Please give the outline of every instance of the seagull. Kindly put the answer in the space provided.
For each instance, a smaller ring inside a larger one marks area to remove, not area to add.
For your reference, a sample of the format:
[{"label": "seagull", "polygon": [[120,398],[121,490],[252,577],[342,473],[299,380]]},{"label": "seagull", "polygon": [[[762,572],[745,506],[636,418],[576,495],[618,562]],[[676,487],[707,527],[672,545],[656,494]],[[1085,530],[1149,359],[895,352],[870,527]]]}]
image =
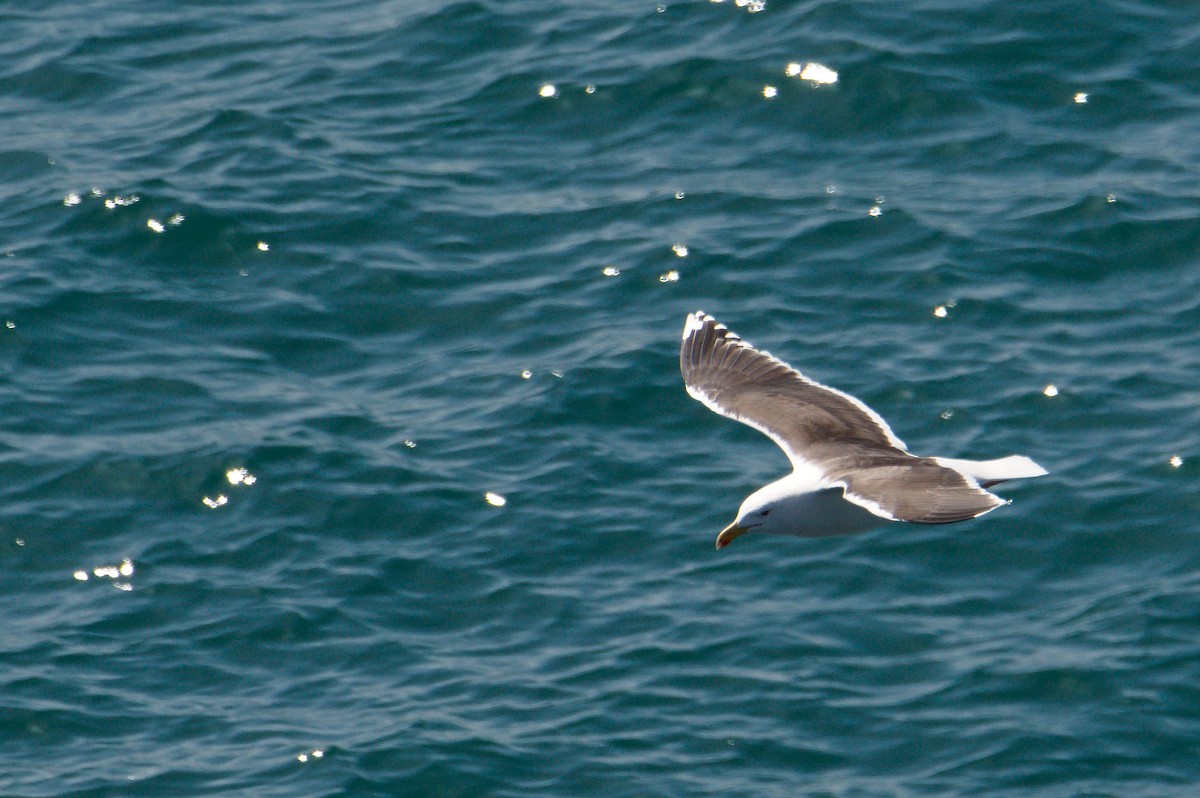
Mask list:
[{"label": "seagull", "polygon": [[742,503],[735,520],[717,535],[717,550],[748,532],[815,538],[859,533],[889,523],[946,524],[975,518],[1009,502],[988,491],[991,486],[1007,480],[1042,476],[1048,472],[1028,457],[1017,455],[982,461],[912,455],[879,414],[853,396],[810,379],[792,366],[753,347],[702,310],[689,315],[683,331],[680,358],[681,373],[688,393],[714,411],[761,431],[783,449],[794,471],[754,492]]}]

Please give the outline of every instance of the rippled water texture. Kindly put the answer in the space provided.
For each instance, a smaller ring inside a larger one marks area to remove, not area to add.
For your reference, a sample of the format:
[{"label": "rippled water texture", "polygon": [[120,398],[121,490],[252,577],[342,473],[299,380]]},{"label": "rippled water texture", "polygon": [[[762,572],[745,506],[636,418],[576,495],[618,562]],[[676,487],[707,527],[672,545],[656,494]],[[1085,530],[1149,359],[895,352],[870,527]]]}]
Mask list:
[{"label": "rippled water texture", "polygon": [[[0,3],[0,371],[0,549],[5,617],[0,636],[0,794],[15,796],[956,796],[1193,796],[1200,778],[1200,556],[1197,552],[1200,371],[1200,11],[1188,3],[874,2],[475,2],[111,3]],[[1014,502],[981,520],[948,527],[890,527],[854,538],[808,541],[749,535],[718,553],[712,543],[747,493],[784,472],[786,460],[762,435],[715,415],[684,393],[675,360],[684,316],[699,307],[812,376],[863,398],[916,452],[978,458],[1026,453],[1053,473],[1000,491]]]}]

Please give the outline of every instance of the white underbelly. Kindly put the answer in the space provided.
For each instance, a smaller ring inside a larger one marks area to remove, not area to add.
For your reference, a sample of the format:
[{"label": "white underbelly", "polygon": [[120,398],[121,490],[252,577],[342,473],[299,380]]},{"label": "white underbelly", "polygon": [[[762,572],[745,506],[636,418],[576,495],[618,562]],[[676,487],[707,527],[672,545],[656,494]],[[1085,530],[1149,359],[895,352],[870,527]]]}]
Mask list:
[{"label": "white underbelly", "polygon": [[840,489],[816,491],[804,497],[798,519],[799,523],[795,531],[787,533],[794,536],[811,538],[849,535],[864,532],[893,522],[876,515],[857,505],[845,500]]}]

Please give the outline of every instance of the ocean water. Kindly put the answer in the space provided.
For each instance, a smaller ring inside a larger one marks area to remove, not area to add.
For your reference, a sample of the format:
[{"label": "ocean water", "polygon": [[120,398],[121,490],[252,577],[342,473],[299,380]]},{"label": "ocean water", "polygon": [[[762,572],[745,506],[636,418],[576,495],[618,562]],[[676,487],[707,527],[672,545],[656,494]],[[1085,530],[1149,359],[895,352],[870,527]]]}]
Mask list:
[{"label": "ocean water", "polygon": [[[0,2],[0,473],[0,794],[19,798],[126,796],[1195,796],[1200,788],[1200,83],[1200,8],[1191,3],[1119,0],[1079,3],[824,0],[592,2],[366,0],[198,3]],[[679,330],[693,309],[708,310],[750,341],[874,406],[915,452],[965,457],[1029,454],[1052,474],[999,490],[1012,504],[976,521],[944,527],[892,527],[849,538],[811,541],[748,535],[718,553],[712,543],[747,494],[788,468],[772,442],[689,399],[678,375]],[[838,73],[822,85],[787,72],[812,61]]]}]

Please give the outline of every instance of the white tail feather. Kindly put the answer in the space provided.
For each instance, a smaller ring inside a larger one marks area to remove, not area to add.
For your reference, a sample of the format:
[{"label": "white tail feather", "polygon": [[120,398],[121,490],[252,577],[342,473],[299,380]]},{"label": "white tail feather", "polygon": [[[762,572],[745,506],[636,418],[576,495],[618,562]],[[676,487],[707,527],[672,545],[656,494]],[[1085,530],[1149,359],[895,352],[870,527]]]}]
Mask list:
[{"label": "white tail feather", "polygon": [[991,460],[977,461],[940,457],[931,458],[941,465],[974,479],[982,485],[986,486],[1013,479],[1030,478],[1046,475],[1048,472],[1028,457],[1016,455]]}]

